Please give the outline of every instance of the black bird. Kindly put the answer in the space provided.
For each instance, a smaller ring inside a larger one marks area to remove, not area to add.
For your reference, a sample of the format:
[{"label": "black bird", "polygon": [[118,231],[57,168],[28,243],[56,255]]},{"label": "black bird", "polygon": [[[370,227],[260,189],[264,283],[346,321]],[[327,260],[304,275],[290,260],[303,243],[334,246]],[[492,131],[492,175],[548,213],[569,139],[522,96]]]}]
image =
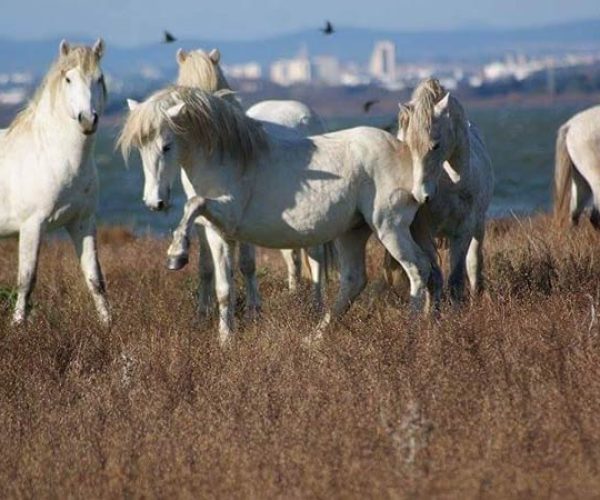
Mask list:
[{"label": "black bird", "polygon": [[380,101],[377,99],[372,99],[374,100],[369,100],[363,103],[363,111],[366,113],[368,113],[373,105],[377,104]]},{"label": "black bird", "polygon": [[326,21],[325,26],[324,28],[321,28],[321,31],[326,35],[330,35],[334,33],[335,31],[333,26],[330,21]]},{"label": "black bird", "polygon": [[165,30],[163,33],[163,43],[171,43],[177,40],[171,33]]}]

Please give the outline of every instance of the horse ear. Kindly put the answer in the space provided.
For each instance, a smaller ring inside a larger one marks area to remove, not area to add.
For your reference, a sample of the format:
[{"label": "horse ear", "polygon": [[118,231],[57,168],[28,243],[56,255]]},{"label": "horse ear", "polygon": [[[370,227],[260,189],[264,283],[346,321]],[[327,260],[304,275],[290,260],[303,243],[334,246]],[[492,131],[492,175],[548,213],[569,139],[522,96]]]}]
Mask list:
[{"label": "horse ear", "polygon": [[138,101],[131,99],[127,99],[127,103],[130,111],[131,110],[132,111],[137,108],[140,104]]},{"label": "horse ear", "polygon": [[70,46],[67,40],[63,39],[60,43],[59,48],[59,55],[62,56],[67,56],[70,51]]},{"label": "horse ear", "polygon": [[214,64],[218,64],[220,60],[220,52],[216,47],[209,52],[209,57]]},{"label": "horse ear", "polygon": [[176,53],[176,59],[178,63],[178,64],[182,64],[186,59],[188,55],[182,48],[179,48]]},{"label": "horse ear", "polygon": [[105,44],[103,39],[102,38],[98,38],[96,42],[94,44],[92,49],[94,53],[97,57],[99,59],[101,59],[104,54],[105,48]]},{"label": "horse ear", "polygon": [[185,105],[185,103],[183,102],[179,102],[181,103],[176,104],[171,107],[166,111],[167,115],[171,118],[176,118],[182,111]]},{"label": "horse ear", "polygon": [[436,116],[440,116],[446,112],[448,111],[450,98],[450,94],[449,92],[435,105],[434,110],[434,112]]}]

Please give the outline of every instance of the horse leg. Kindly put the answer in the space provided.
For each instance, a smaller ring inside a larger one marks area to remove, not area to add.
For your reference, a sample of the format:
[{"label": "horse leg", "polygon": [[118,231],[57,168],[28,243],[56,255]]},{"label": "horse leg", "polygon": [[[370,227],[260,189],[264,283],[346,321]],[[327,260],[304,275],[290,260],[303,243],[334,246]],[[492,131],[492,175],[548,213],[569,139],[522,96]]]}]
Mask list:
[{"label": "horse leg", "polygon": [[205,208],[205,200],[200,197],[192,197],[185,203],[183,215],[177,227],[174,231],[172,241],[167,251],[167,268],[170,270],[179,270],[186,266],[189,261],[189,248],[190,244],[189,240],[192,227],[197,217],[201,215]]},{"label": "horse leg", "polygon": [[322,290],[325,272],[325,249],[323,244],[318,246],[312,247],[305,250],[310,270],[313,293],[313,304],[316,311],[321,312],[323,307]]},{"label": "horse leg", "polygon": [[239,247],[239,264],[240,270],[245,279],[246,291],[246,306],[247,314],[251,317],[257,316],[260,311],[261,303],[256,276],[256,251],[253,245],[246,243],[240,243]]},{"label": "horse leg", "polygon": [[332,320],[336,320],[346,313],[356,298],[364,288],[367,282],[365,258],[367,241],[372,232],[371,228],[366,224],[358,228],[351,230],[338,237],[336,241],[340,271],[340,284],[337,296],[331,311],[325,314],[317,327],[317,339],[321,336],[324,329],[329,325]]},{"label": "horse leg", "polygon": [[593,192],[593,204],[590,217],[590,220],[593,226],[596,230],[600,230],[600,193],[598,188],[594,185]]},{"label": "horse leg", "polygon": [[443,275],[440,267],[435,239],[432,234],[430,215],[423,208],[417,212],[410,228],[411,235],[418,246],[425,254],[429,260],[431,271],[427,284],[428,292],[426,310],[432,309],[438,313],[441,301],[443,288]]},{"label": "horse leg", "polygon": [[234,321],[235,299],[235,292],[233,272],[234,265],[235,242],[225,240],[216,230],[209,226],[206,229],[207,240],[210,247],[215,273],[215,282],[216,294],[219,311],[219,340],[221,345],[225,345],[231,337],[233,331]]},{"label": "horse leg", "polygon": [[469,245],[466,260],[466,268],[472,296],[480,295],[483,290],[483,254],[482,250],[485,233],[485,224],[483,220],[477,227]]},{"label": "horse leg", "polygon": [[591,197],[592,192],[588,183],[574,166],[572,169],[571,191],[570,208],[570,216],[572,225],[576,226],[582,213]]},{"label": "horse leg", "polygon": [[379,229],[378,234],[380,240],[393,259],[395,259],[402,267],[407,275],[410,282],[410,296],[411,308],[416,312],[421,311],[424,307],[424,303],[427,297],[427,287],[431,274],[431,264],[430,259],[414,240],[411,234],[410,228],[399,224],[387,226]]},{"label": "horse leg", "polygon": [[39,252],[44,224],[37,220],[28,220],[21,228],[19,234],[19,251],[18,274],[18,295],[13,316],[13,324],[17,325],[21,324],[26,320],[28,313],[30,296],[36,280],[36,276]]},{"label": "horse leg", "polygon": [[450,291],[450,297],[453,303],[457,304],[463,301],[464,297],[464,288],[466,265],[466,257],[472,237],[468,231],[459,231],[459,235],[449,239],[450,273],[448,283]]},{"label": "horse leg", "polygon": [[100,320],[106,327],[110,326],[111,318],[106,293],[105,281],[103,276],[98,258],[95,217],[92,216],[85,219],[79,219],[70,224],[66,227],[75,248],[86,284],[94,302]]},{"label": "horse leg", "polygon": [[296,292],[301,278],[301,258],[299,249],[282,249],[281,252],[287,267],[288,273],[288,287],[290,292]]},{"label": "horse leg", "polygon": [[205,226],[197,223],[196,227],[199,239],[199,281],[198,292],[199,312],[200,316],[209,317],[212,311],[214,290],[214,271],[213,262],[209,245],[207,239]]}]

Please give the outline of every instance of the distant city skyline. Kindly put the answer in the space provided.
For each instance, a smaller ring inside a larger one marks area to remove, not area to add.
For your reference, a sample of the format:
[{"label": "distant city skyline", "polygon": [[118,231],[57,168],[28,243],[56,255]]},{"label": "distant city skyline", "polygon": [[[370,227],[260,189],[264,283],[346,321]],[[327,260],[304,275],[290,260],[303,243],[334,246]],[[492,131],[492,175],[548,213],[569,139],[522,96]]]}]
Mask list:
[{"label": "distant city skyline", "polygon": [[0,38],[39,39],[64,36],[89,38],[101,35],[114,44],[133,46],[158,41],[164,28],[172,31],[176,37],[191,39],[232,40],[260,39],[311,28],[317,29],[328,18],[334,25],[400,31],[443,30],[487,26],[502,28],[536,26],[574,20],[600,18],[600,2],[596,0],[508,0],[501,2],[494,0],[454,0],[450,2],[435,1],[415,3],[408,0],[304,0],[299,4],[276,0],[235,0],[205,3],[198,0],[171,0],[151,5],[145,0],[99,0],[92,2],[77,0],[23,0],[4,3],[0,20]]}]

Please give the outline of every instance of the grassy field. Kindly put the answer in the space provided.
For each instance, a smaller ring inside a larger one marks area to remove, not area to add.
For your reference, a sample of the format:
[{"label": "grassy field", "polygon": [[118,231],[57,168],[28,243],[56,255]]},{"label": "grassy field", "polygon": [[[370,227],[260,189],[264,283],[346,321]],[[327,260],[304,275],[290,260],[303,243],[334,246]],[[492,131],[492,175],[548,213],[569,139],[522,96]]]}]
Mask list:
[{"label": "grassy field", "polygon": [[[43,248],[33,321],[22,329],[12,330],[8,322],[15,278],[16,244],[11,240],[0,243],[0,497],[104,498],[125,497],[249,498],[282,497],[470,498],[597,497],[600,487],[600,239],[586,223],[576,231],[561,232],[547,216],[490,222],[486,250],[488,286],[486,296],[457,312],[446,306],[439,320],[411,320],[406,307],[392,290],[377,294],[372,284],[345,318],[316,349],[306,349],[300,341],[317,321],[307,311],[309,293],[292,296],[285,291],[282,261],[275,252],[260,253],[260,282],[265,311],[258,322],[241,321],[239,335],[228,350],[219,349],[214,322],[199,321],[195,313],[195,264],[178,274],[163,269],[166,240],[134,237],[120,228],[102,231],[101,253],[115,320],[111,332],[101,330],[67,242],[54,239]],[[374,242],[368,259],[372,283],[379,279],[382,251]]]}]

